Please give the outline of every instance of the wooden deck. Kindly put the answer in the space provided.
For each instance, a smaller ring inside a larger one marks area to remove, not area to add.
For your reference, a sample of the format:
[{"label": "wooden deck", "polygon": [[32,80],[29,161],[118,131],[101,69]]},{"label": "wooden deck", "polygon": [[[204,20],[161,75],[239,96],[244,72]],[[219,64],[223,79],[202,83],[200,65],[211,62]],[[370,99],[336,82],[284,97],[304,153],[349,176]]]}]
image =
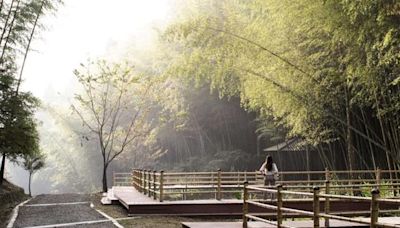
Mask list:
[{"label": "wooden deck", "polygon": [[[183,222],[182,225],[183,228],[208,228],[212,227],[225,228],[242,228],[242,222]],[[359,228],[364,227],[369,227],[369,225],[347,222],[336,220],[330,220],[330,225],[328,226],[333,228],[346,227],[355,227]],[[283,221],[283,225],[291,227],[304,228],[308,228],[313,227],[313,221],[309,220],[305,220],[303,221]],[[248,222],[248,228],[273,228],[277,226],[275,226],[260,222]],[[325,227],[322,219],[320,222],[320,227]]]},{"label": "wooden deck", "polygon": [[[225,228],[242,228],[242,222],[183,222],[182,225],[183,228],[208,228],[212,227]],[[359,228],[364,227],[369,227],[369,225],[349,222],[334,220],[330,219],[330,227],[338,227],[336,228],[345,227],[355,227]],[[305,220],[301,221],[284,221],[283,224],[287,226],[294,227],[313,227],[313,221],[309,220]],[[400,217],[380,217],[378,220],[379,222],[394,225],[400,225]],[[267,224],[260,222],[248,222],[248,228],[272,228],[277,226]],[[320,219],[320,227],[324,227],[324,220]],[[368,221],[369,221],[369,218],[364,218]]]},{"label": "wooden deck", "polygon": [[146,214],[165,215],[215,215],[240,215],[242,211],[242,200],[217,200],[213,199],[207,200],[190,200],[168,201],[160,202],[142,194],[132,187],[113,187],[113,191],[114,199],[119,201],[128,211],[132,215],[142,215]]},{"label": "wooden deck", "polygon": [[[128,211],[129,215],[169,215],[192,216],[206,216],[210,215],[215,216],[234,216],[238,217],[242,216],[242,200],[217,200],[213,199],[205,200],[191,200],[169,201],[160,202],[142,194],[132,187],[113,187],[111,197],[112,203],[121,203]],[[331,213],[337,212],[344,213],[354,213],[354,211],[364,211],[367,216],[370,211],[370,203],[361,201],[359,202],[344,200],[330,200],[331,210],[330,208]],[[285,200],[282,204],[286,207],[304,210],[312,211],[312,199],[293,199],[291,200]],[[263,217],[269,218],[273,218],[277,215],[274,211],[250,205],[249,212],[263,215]],[[380,210],[398,209],[397,205],[381,203]],[[324,209],[324,202],[322,199],[320,208]],[[290,214],[290,217],[296,217],[296,215]],[[271,204],[275,204],[275,202],[271,202]]]}]

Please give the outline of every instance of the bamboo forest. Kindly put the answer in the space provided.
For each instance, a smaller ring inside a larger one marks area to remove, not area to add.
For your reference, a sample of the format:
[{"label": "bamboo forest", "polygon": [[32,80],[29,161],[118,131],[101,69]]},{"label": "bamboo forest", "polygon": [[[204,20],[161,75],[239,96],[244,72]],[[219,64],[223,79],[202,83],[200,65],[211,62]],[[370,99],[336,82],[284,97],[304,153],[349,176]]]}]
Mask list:
[{"label": "bamboo forest", "polygon": [[[0,0],[0,205],[0,227],[61,227],[65,226],[104,227],[319,227],[319,223],[332,227],[349,227],[351,223],[359,223],[369,227],[399,227],[400,184],[400,0],[148,0]],[[341,217],[347,211],[328,199],[342,196],[369,202],[349,206],[350,217]],[[234,199],[238,206],[212,206],[198,202],[211,199],[221,202],[225,199]],[[301,194],[303,201],[295,202],[284,194]],[[45,212],[34,211],[45,206],[54,208]],[[316,208],[316,199],[325,202]],[[296,219],[285,213],[297,213]],[[146,200],[154,200],[145,208]]]}]

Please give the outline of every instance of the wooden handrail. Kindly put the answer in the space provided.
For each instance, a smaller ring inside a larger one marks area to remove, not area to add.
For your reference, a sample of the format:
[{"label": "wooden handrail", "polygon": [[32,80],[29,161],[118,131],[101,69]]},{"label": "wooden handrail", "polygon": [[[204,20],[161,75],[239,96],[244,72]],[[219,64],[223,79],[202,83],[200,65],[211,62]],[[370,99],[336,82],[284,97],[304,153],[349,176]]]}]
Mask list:
[{"label": "wooden handrail", "polygon": [[[390,225],[378,222],[377,218],[379,211],[379,202],[391,203],[400,205],[400,199],[380,199],[374,190],[371,197],[349,196],[332,194],[332,189],[347,189],[365,187],[380,187],[387,186],[391,187],[400,186],[399,179],[392,179],[387,183],[381,174],[392,172],[385,170],[360,170],[351,172],[347,171],[334,171],[326,170],[322,171],[300,172],[285,171],[280,173],[282,181],[276,182],[288,184],[287,186],[278,185],[277,188],[269,188],[254,186],[254,184],[258,184],[262,185],[263,176],[256,172],[224,172],[220,171],[214,172],[210,172],[168,173],[135,169],[129,179],[126,173],[113,173],[114,180],[119,181],[131,180],[134,187],[153,198],[163,202],[166,195],[181,194],[186,198],[186,194],[208,194],[215,193],[217,199],[222,199],[222,194],[243,192],[243,226],[244,228],[248,218],[260,221],[264,219],[248,213],[248,205],[250,204],[271,209],[276,211],[276,223],[278,227],[286,227],[282,225],[282,213],[294,213],[308,217],[313,217],[315,227],[319,227],[319,218],[325,218],[325,226],[329,226],[329,219],[336,219],[346,221],[359,222],[363,220],[341,216],[336,213],[330,214],[330,199],[341,199],[363,201],[371,202],[371,221],[363,223],[373,226],[396,227]],[[312,198],[314,203],[313,212],[283,207],[282,203],[283,199],[282,195],[295,195]],[[249,194],[254,194],[260,192],[277,193],[277,206],[267,205],[256,199],[249,201]],[[363,179],[338,179],[337,174],[356,174],[363,173],[374,174],[371,179],[361,178]],[[284,180],[284,175],[292,175],[301,175],[308,174],[321,176],[315,179],[305,180]],[[321,197],[325,198],[325,204],[324,213],[320,213],[319,202]],[[318,188],[314,188],[314,192],[303,192],[296,190],[301,188],[310,189],[314,184],[318,184]],[[349,182],[352,184],[340,185],[335,185]],[[319,188],[325,189],[323,193],[319,192]],[[285,188],[294,190],[282,190]],[[247,180],[245,184],[243,182]]]},{"label": "wooden handrail", "polygon": [[[159,189],[163,187],[163,197],[175,194],[180,194],[184,200],[188,194],[207,194],[211,191],[204,191],[206,188],[215,190],[215,198],[222,199],[226,194],[230,196],[242,187],[244,181],[248,181],[252,185],[263,185],[263,177],[258,171],[248,172],[225,172],[221,171],[203,172],[163,172],[163,182],[160,181],[161,173],[148,170],[133,169],[131,178],[126,177],[127,173],[115,173],[114,178],[115,182],[133,186],[139,191],[159,200]],[[319,171],[287,171],[279,172],[281,179],[276,183],[283,184],[283,189],[292,189],[297,193],[301,188],[305,191],[316,185],[322,189],[325,189],[327,180],[331,181],[330,188],[331,191],[353,191],[352,188],[369,187],[377,187],[390,186],[384,190],[396,192],[396,186],[400,186],[400,179],[393,179],[387,182],[382,178],[382,174],[392,172],[387,170],[356,170],[351,172],[346,170],[332,171],[327,169]],[[373,174],[370,179],[366,178],[358,179],[338,179],[338,174],[364,174]],[[306,174],[313,175],[318,175],[307,180],[287,180],[288,176],[296,176],[305,178]],[[304,192],[303,196],[310,197],[310,193]]]},{"label": "wooden handrail", "polygon": [[[374,189],[371,191],[372,197],[364,197],[348,196],[328,194],[322,194],[319,192],[319,188],[315,187],[313,193],[309,193],[306,195],[313,194],[313,212],[289,208],[283,208],[277,202],[277,206],[270,205],[260,202],[250,201],[246,200],[246,203],[265,208],[269,209],[276,210],[277,216],[277,226],[279,223],[279,214],[283,212],[296,213],[304,216],[313,217],[314,227],[319,227],[320,218],[325,218],[325,227],[329,226],[329,219],[335,219],[339,220],[359,223],[368,224],[372,227],[400,227],[392,224],[380,223],[378,222],[379,208],[379,202],[387,202],[396,203],[400,205],[400,200],[386,199],[379,199],[379,189]],[[367,221],[355,218],[351,218],[342,216],[329,214],[329,207],[327,210],[325,205],[325,209],[324,213],[320,213],[319,202],[319,197],[324,197],[327,199],[331,198],[344,199],[358,200],[369,201],[371,204],[371,217],[370,221]],[[280,191],[277,185],[278,190],[258,188],[258,187],[247,186],[247,183],[244,188],[246,195],[248,194],[248,190],[258,190],[264,192],[270,192],[277,191],[281,194],[293,194],[304,195],[304,192],[284,191]],[[244,214],[243,217],[246,218],[251,218]],[[328,187],[325,189],[329,189],[329,181],[327,181]],[[250,217],[257,220],[255,216]],[[245,222],[243,219],[243,225]]]}]

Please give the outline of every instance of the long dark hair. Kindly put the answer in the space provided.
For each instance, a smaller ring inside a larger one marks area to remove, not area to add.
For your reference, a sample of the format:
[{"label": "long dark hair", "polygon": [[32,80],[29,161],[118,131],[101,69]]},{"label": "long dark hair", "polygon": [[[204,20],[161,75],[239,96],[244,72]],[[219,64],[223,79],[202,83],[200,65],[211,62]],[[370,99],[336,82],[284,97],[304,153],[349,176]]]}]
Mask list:
[{"label": "long dark hair", "polygon": [[266,161],[266,167],[267,171],[272,171],[272,167],[273,163],[272,156],[268,155],[267,154]]}]

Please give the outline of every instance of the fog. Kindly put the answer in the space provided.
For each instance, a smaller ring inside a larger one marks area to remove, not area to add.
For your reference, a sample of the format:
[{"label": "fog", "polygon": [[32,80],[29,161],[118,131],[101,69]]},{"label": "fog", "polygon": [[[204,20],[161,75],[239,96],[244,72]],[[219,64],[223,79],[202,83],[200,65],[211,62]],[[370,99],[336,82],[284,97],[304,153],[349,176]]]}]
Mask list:
[{"label": "fog", "polygon": [[[347,92],[349,74],[335,70],[348,65],[357,72],[364,72],[363,66],[367,60],[359,57],[386,55],[393,52],[378,51],[379,42],[372,45],[370,50],[352,42],[348,34],[370,43],[364,26],[358,31],[344,31],[355,22],[347,19],[331,21],[325,16],[321,20],[312,13],[329,15],[342,7],[354,7],[351,3],[307,4],[276,1],[259,2],[207,0],[155,0],[143,1],[121,0],[69,0],[52,15],[48,15],[41,20],[47,29],[35,38],[24,69],[22,90],[31,92],[42,101],[36,113],[41,150],[45,155],[46,166],[33,176],[33,194],[49,193],[105,191],[107,186],[102,179],[103,171],[107,170],[108,186],[112,185],[113,172],[129,172],[132,168],[172,171],[214,171],[218,169],[229,171],[257,171],[268,153],[273,155],[279,170],[291,171],[304,170],[369,169],[398,167],[399,153],[398,134],[399,119],[396,115],[399,105],[392,97],[391,85],[398,88],[399,78],[385,69],[397,70],[389,61],[385,67],[373,66],[367,72],[379,72],[392,78],[380,82],[376,81],[375,74],[360,75],[352,81],[354,88]],[[7,161],[6,177],[26,189],[28,173]],[[378,26],[377,39],[398,48],[391,35],[383,38],[378,34],[392,34],[398,27],[395,23],[392,27]],[[379,87],[386,88],[381,93],[383,101],[392,101],[381,105],[378,98],[372,96]],[[343,18],[342,10],[333,18]],[[347,53],[339,57],[328,53]],[[345,29],[336,32],[336,26]],[[338,45],[337,41],[350,42]],[[359,50],[366,50],[358,56]]]},{"label": "fog", "polygon": [[[80,162],[74,161],[75,157],[68,153],[67,147],[72,147],[71,143],[75,144],[76,154],[85,154],[85,147],[79,139],[80,135],[69,128],[65,128],[62,118],[68,117],[71,113],[70,107],[75,93],[80,90],[72,71],[89,59],[104,58],[114,60],[122,59],[128,55],[130,50],[143,51],[152,46],[157,34],[155,29],[163,27],[169,20],[170,1],[164,0],[137,1],[125,0],[67,0],[54,15],[47,15],[42,20],[46,29],[39,34],[31,45],[33,50],[29,53],[24,71],[22,89],[26,91],[30,91],[41,100],[41,107],[36,116],[38,120],[41,140],[41,147],[46,156],[46,167],[34,174],[32,186],[33,194],[56,192],[90,191],[92,183],[99,182],[99,177],[95,175],[87,178],[91,181],[83,188],[77,187],[66,188],[66,186],[58,185],[54,172],[61,172],[69,169],[86,168],[96,166],[90,163],[93,159],[84,160]],[[27,190],[28,173],[16,164],[7,161],[6,168],[6,178]],[[63,154],[71,158],[71,167],[61,168],[57,161]],[[92,158],[100,157],[97,153]]]}]

